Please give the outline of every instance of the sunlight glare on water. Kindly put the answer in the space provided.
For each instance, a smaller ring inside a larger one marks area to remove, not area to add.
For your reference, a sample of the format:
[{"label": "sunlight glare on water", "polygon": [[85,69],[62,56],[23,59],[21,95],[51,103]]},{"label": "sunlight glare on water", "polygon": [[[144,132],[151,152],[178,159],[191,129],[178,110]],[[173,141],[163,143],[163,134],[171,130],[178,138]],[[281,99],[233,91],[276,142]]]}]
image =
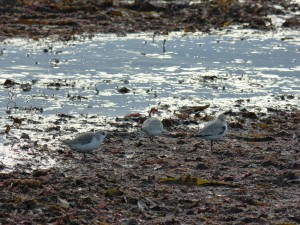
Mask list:
[{"label": "sunlight glare on water", "polygon": [[[21,90],[18,86],[9,89],[1,86],[0,91],[0,103],[5,106],[8,100],[8,91],[12,90],[14,94],[13,101],[20,107],[40,107],[44,109],[43,114],[71,113],[81,113],[98,114],[109,116],[122,116],[133,111],[144,111],[148,106],[160,103],[177,104],[175,99],[170,103],[169,98],[191,99],[191,104],[196,100],[209,102],[213,100],[216,105],[220,99],[249,98],[274,94],[296,94],[299,90],[299,46],[300,42],[298,37],[291,33],[289,39],[285,40],[287,33],[262,33],[249,30],[248,31],[215,33],[215,35],[197,34],[184,35],[176,33],[165,36],[157,36],[153,43],[152,34],[133,34],[121,38],[114,35],[98,35],[91,39],[83,38],[73,42],[53,42],[47,39],[39,42],[28,40],[13,39],[1,44],[1,49],[5,49],[0,57],[1,71],[0,83],[4,83],[7,78],[19,83],[30,83],[35,80],[31,90],[26,92]],[[124,86],[131,92],[123,94],[117,91]],[[166,45],[164,50],[163,43],[166,38]],[[2,110],[0,116],[6,115]],[[43,51],[50,48],[48,52]]]}]

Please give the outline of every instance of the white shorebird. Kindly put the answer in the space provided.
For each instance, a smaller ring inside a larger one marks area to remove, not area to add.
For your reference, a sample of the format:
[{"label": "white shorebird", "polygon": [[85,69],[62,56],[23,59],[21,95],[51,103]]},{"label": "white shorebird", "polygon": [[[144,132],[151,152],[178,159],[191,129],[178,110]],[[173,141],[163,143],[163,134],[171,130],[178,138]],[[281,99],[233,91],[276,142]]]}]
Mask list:
[{"label": "white shorebird", "polygon": [[227,132],[228,129],[226,121],[226,118],[224,114],[220,114],[215,120],[207,123],[205,125],[198,133],[193,136],[198,137],[212,141],[211,142],[211,152],[213,149],[213,140],[215,140],[219,139],[224,136]]},{"label": "white shorebird", "polygon": [[161,121],[158,118],[152,117],[144,121],[144,122],[141,129],[146,135],[150,137],[150,139],[153,143],[153,137],[158,136],[163,132],[163,125]]},{"label": "white shorebird", "polygon": [[84,154],[84,160],[86,157],[85,153],[90,153],[95,150],[99,148],[103,141],[106,136],[106,132],[105,132],[101,130],[97,130],[99,131],[91,132],[87,132],[80,135],[73,139],[69,140],[64,140],[63,143],[64,143],[71,147],[71,148],[76,150]]},{"label": "white shorebird", "polygon": [[141,130],[148,136],[149,136],[151,141],[153,142],[153,138],[156,136],[160,136],[163,131],[163,125],[161,121],[157,118],[153,117],[151,117],[151,114],[157,111],[157,109],[153,108],[149,111],[149,117],[151,118],[146,119],[142,125],[142,126]]}]

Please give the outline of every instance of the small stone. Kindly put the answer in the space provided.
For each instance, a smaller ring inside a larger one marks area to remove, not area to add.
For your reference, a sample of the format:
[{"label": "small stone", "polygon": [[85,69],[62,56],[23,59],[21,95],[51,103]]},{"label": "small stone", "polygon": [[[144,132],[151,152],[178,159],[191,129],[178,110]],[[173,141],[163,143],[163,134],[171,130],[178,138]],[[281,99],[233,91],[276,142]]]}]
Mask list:
[{"label": "small stone", "polygon": [[188,210],[186,213],[186,215],[194,215],[196,213],[192,210]]},{"label": "small stone", "polygon": [[244,211],[240,208],[236,207],[231,207],[225,211],[227,212],[225,213],[231,214],[235,214],[243,212]]},{"label": "small stone", "polygon": [[22,139],[26,139],[29,140],[30,138],[28,134],[24,133],[22,133],[21,136]]},{"label": "small stone", "polygon": [[257,168],[257,164],[253,163],[248,166],[250,168]]},{"label": "small stone", "polygon": [[270,147],[267,147],[266,151],[274,151],[274,149],[273,148],[269,146]]},{"label": "small stone", "polygon": [[186,143],[185,142],[184,140],[183,140],[178,140],[176,143],[181,145]]},{"label": "small stone", "polygon": [[208,169],[208,165],[207,167],[204,163],[201,162],[197,164],[196,169],[204,170]]},{"label": "small stone", "polygon": [[243,112],[242,115],[243,117],[251,119],[256,119],[259,117],[253,112],[245,111],[247,112]]},{"label": "small stone", "polygon": [[117,89],[118,92],[123,94],[131,92],[129,91],[131,90],[126,87],[122,87]]}]

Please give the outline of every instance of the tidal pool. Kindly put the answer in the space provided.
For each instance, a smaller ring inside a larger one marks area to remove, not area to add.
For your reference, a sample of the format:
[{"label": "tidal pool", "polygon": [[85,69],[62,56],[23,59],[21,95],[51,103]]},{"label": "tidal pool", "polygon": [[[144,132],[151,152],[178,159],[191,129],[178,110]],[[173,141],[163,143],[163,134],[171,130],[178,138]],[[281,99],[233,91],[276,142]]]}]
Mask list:
[{"label": "tidal pool", "polygon": [[[77,123],[73,121],[71,125],[82,131],[98,126],[107,128],[106,119],[112,119],[136,112],[145,113],[152,106],[165,109],[163,116],[170,118],[179,107],[210,104],[210,107],[203,113],[219,113],[234,108],[237,101],[245,100],[245,107],[266,112],[268,107],[275,108],[299,108],[300,72],[300,38],[296,31],[285,31],[263,32],[251,30],[228,29],[210,34],[196,33],[191,34],[181,33],[172,33],[168,35],[138,34],[130,34],[121,38],[117,34],[92,36],[88,35],[78,36],[75,40],[66,42],[47,39],[37,41],[26,39],[10,39],[0,43],[0,102],[1,106],[0,117],[0,125],[4,131],[6,125],[12,125],[12,118],[30,118],[10,133],[7,138],[2,132],[0,147],[2,151],[1,160],[13,164],[8,158],[21,159],[14,153],[18,145],[11,145],[13,137],[17,140],[25,131],[30,133],[30,140],[39,140],[39,143],[56,143],[58,139],[50,140],[49,134],[45,132],[56,119],[58,115],[68,115],[80,118]],[[2,85],[8,80],[13,80],[17,85]],[[71,126],[67,122],[60,127],[66,130]],[[89,122],[83,127],[82,120]],[[25,155],[33,148],[29,146]],[[49,164],[49,158],[44,164]]]}]

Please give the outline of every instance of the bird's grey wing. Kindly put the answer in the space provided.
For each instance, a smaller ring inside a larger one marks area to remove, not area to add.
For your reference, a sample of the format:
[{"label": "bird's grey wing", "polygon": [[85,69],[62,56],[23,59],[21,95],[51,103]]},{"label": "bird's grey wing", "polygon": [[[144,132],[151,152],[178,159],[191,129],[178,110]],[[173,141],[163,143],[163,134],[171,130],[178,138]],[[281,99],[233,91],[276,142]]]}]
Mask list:
[{"label": "bird's grey wing", "polygon": [[93,133],[85,133],[75,138],[74,140],[70,141],[70,142],[74,144],[75,143],[87,144],[91,142],[93,137]]},{"label": "bird's grey wing", "polygon": [[221,135],[222,134],[226,131],[226,127],[225,125],[215,124],[209,124],[209,125],[204,127],[200,132],[195,135],[195,136],[202,137],[217,135]]}]

